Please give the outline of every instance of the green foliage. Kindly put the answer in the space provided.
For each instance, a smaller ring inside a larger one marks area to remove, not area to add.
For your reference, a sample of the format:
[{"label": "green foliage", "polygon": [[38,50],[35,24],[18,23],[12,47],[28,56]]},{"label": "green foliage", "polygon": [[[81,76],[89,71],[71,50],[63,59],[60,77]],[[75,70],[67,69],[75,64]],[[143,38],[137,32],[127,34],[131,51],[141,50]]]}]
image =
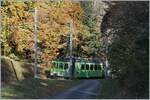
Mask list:
[{"label": "green foliage", "polygon": [[82,56],[83,54],[83,58],[85,56],[86,57],[100,57],[101,50],[102,46],[100,40],[100,34],[98,33],[91,33],[90,36],[86,37],[84,37],[80,45],[82,46],[80,47],[84,50],[80,52]]},{"label": "green foliage", "polygon": [[97,26],[96,28],[96,19],[94,15],[93,17],[93,2],[91,1],[80,1],[81,7],[83,8],[84,14],[83,19],[82,17],[82,22],[85,26],[86,24],[86,30],[89,32],[85,32],[88,34],[83,33],[79,33],[78,36],[80,42],[79,42],[75,48],[77,49],[75,49],[76,53],[73,55],[77,56],[82,57],[100,57],[101,55],[100,56],[102,45],[100,41],[101,35],[101,33],[98,33],[96,30]]},{"label": "green foliage", "polygon": [[84,11],[84,14],[83,23],[89,27],[90,34],[91,33],[95,33],[96,21],[96,19],[93,15],[93,2],[91,1],[86,1],[88,2],[81,1],[81,5]]}]

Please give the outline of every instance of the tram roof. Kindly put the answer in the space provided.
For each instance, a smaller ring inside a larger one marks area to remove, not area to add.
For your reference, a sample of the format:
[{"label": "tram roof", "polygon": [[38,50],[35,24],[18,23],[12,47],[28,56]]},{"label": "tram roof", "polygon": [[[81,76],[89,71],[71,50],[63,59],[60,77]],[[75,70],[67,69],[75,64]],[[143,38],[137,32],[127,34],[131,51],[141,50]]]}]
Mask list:
[{"label": "tram roof", "polygon": [[[90,62],[99,63],[104,62],[99,58],[84,58],[76,57],[71,58],[77,62]],[[70,58],[68,57],[64,57],[66,58],[56,58],[52,60],[55,61],[66,61],[66,62],[70,61]]]}]

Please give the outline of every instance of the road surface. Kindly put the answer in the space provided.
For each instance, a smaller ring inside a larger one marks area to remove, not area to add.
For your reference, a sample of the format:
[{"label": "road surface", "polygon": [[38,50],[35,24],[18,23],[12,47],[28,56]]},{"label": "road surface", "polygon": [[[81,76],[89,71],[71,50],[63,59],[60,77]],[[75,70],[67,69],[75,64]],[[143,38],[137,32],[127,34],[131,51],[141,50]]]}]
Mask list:
[{"label": "road surface", "polygon": [[85,80],[84,80],[78,85],[71,88],[60,93],[58,93],[48,98],[51,99],[96,99],[97,92],[101,84],[100,85],[100,80],[94,79],[87,79]]}]

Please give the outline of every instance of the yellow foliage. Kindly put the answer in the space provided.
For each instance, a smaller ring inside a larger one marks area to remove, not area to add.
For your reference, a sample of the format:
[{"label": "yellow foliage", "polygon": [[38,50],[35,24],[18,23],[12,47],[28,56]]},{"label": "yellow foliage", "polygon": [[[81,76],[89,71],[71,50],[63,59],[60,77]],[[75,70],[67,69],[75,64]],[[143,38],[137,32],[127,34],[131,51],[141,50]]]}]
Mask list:
[{"label": "yellow foliage", "polygon": [[10,35],[12,36],[12,40],[17,44],[17,50],[22,52],[24,48],[28,49],[33,50],[34,42],[34,11],[34,7],[37,7],[38,11],[38,41],[42,44],[41,48],[45,49],[42,51],[42,59],[45,64],[42,65],[47,66],[49,65],[47,65],[50,60],[58,55],[58,50],[61,46],[60,41],[60,37],[58,36],[62,35],[67,36],[69,30],[67,24],[68,20],[72,19],[73,21],[74,34],[74,38],[73,40],[76,44],[73,45],[77,45],[79,41],[77,35],[79,32],[83,34],[84,33],[85,35],[89,33],[86,29],[87,27],[83,25],[81,21],[80,20],[82,17],[84,13],[79,3],[74,3],[70,0],[66,0],[52,1],[44,0],[36,3],[31,1],[26,3],[24,2],[15,2],[15,0],[11,0],[6,2],[6,6],[2,6],[2,11],[4,18],[2,24],[6,24],[7,23],[10,30],[9,31]]}]

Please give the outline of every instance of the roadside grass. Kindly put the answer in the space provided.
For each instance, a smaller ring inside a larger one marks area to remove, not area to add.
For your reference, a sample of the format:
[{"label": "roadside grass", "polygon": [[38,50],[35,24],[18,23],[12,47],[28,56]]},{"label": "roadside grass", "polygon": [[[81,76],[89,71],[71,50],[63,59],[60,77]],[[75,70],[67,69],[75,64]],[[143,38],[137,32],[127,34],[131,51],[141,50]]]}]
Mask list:
[{"label": "roadside grass", "polygon": [[102,78],[101,83],[102,84],[98,92],[97,98],[100,99],[112,99],[123,98],[122,93],[122,89],[118,80],[114,79],[109,79],[105,80],[107,79],[103,79]]},{"label": "roadside grass", "polygon": [[1,95],[2,99],[44,99],[53,95],[58,92],[64,91],[63,90],[71,87],[80,83],[80,81],[78,80],[62,80],[46,79],[39,79],[29,78],[31,79],[27,79],[11,83],[7,84],[4,84],[1,89]]}]

